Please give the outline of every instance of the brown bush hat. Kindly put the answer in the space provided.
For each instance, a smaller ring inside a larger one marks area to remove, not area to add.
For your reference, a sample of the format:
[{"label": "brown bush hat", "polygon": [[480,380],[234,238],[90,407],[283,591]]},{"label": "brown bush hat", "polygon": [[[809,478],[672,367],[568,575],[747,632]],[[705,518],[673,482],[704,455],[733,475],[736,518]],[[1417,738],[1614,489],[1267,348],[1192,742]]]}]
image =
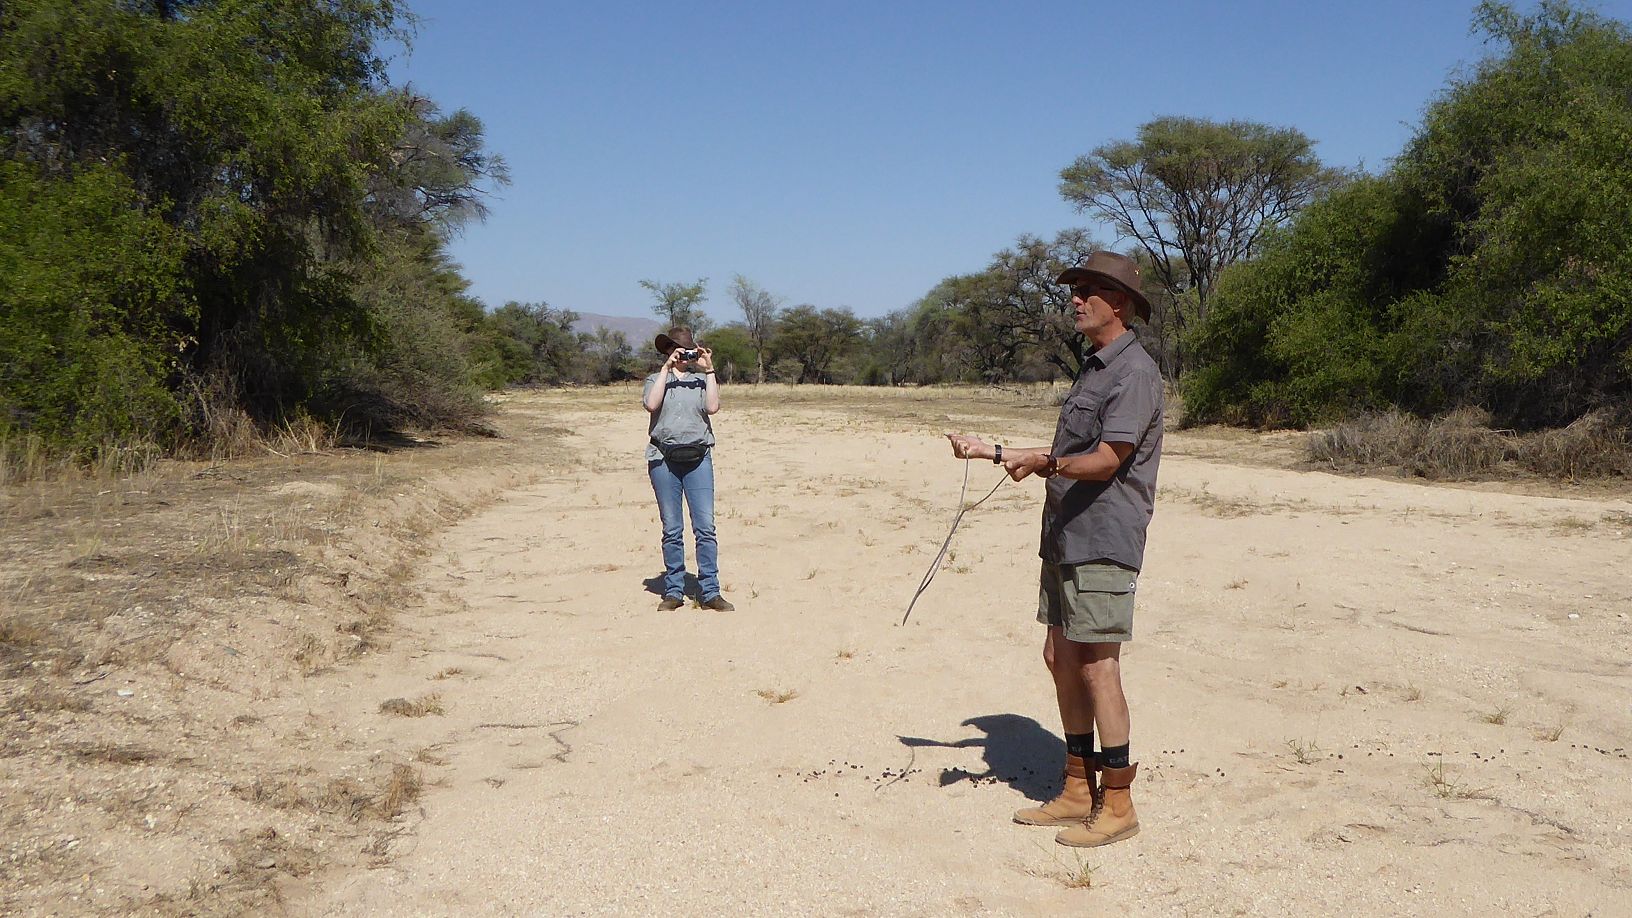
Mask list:
[{"label": "brown bush hat", "polygon": [[678,348],[690,350],[697,348],[692,330],[688,327],[682,326],[674,326],[669,329],[667,333],[659,333],[656,337],[654,343],[657,350],[666,356],[671,350]]},{"label": "brown bush hat", "polygon": [[1080,265],[1066,269],[1057,277],[1057,284],[1076,285],[1085,281],[1095,280],[1107,282],[1128,293],[1133,300],[1137,313],[1142,320],[1149,322],[1151,314],[1150,303],[1141,290],[1142,283],[1137,263],[1129,257],[1108,251],[1097,251],[1092,253]]}]

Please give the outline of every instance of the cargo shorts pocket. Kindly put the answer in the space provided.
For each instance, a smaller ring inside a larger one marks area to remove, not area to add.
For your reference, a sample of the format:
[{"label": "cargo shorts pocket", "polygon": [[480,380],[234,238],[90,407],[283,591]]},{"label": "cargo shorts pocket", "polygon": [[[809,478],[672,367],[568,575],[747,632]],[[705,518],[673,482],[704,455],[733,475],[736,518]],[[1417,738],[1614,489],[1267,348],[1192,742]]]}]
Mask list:
[{"label": "cargo shorts pocket", "polygon": [[1068,600],[1064,626],[1065,636],[1070,640],[1087,643],[1131,640],[1134,603],[1138,573],[1113,564],[1074,564],[1070,579],[1075,588]]}]

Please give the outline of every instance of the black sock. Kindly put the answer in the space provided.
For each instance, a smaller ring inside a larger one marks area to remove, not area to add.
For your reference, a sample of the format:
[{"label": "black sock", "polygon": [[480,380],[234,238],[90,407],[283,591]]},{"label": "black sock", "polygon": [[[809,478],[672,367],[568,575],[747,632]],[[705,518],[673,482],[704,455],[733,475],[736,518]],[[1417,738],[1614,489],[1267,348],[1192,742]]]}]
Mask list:
[{"label": "black sock", "polygon": [[1112,747],[1102,747],[1100,754],[1100,764],[1102,768],[1110,769],[1117,768],[1125,768],[1129,766],[1129,744],[1124,744]]},{"label": "black sock", "polygon": [[1069,733],[1065,734],[1068,754],[1086,759],[1091,759],[1093,755],[1094,735],[1091,731],[1083,734],[1075,734]]}]

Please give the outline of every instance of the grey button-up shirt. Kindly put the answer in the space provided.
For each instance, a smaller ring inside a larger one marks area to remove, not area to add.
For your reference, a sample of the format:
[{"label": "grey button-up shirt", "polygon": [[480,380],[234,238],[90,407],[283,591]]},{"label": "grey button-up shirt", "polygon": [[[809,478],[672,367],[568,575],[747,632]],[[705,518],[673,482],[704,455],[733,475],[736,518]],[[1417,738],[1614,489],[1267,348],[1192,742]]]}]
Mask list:
[{"label": "grey button-up shirt", "polygon": [[[715,445],[716,441],[706,409],[706,379],[702,373],[684,373],[679,380],[665,371],[648,377],[643,388],[642,403],[662,377],[665,388],[664,401],[659,411],[651,416],[649,422],[649,438],[671,445],[690,444]],[[662,452],[648,441],[645,451],[647,462],[661,461]]]},{"label": "grey button-up shirt", "polygon": [[1134,450],[1108,481],[1078,481],[1056,476],[1047,482],[1039,556],[1045,561],[1059,565],[1107,560],[1134,570],[1141,569],[1148,525],[1153,513],[1157,473],[1163,436],[1164,387],[1159,368],[1130,330],[1090,355],[1061,409],[1052,448],[1056,458],[1094,452],[1103,441],[1134,444]]}]

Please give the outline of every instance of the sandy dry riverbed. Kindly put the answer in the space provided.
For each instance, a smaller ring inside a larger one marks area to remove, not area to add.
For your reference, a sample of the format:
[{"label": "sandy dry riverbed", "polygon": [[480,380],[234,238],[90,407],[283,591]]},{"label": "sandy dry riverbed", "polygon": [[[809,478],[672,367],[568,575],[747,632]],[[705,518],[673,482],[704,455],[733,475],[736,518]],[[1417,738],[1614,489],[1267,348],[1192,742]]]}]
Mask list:
[{"label": "sandy dry riverbed", "polygon": [[[739,611],[658,613],[650,582],[659,570],[656,510],[638,457],[644,421],[632,390],[527,395],[508,408],[568,429],[566,466],[449,531],[421,573],[426,589],[460,602],[404,612],[399,651],[344,676],[355,731],[389,729],[395,742],[436,749],[422,820],[394,847],[391,865],[324,884],[296,906],[308,914],[1057,914],[1068,908],[1148,914],[1610,914],[1632,902],[1632,620],[1632,503],[1343,477],[1294,469],[1286,439],[1171,435],[1126,675],[1133,704],[1143,835],[1080,857],[1051,843],[1051,832],[1009,824],[1012,809],[1053,794],[1062,746],[1033,616],[1039,487],[1007,485],[968,519],[945,568],[905,628],[900,613],[946,529],[963,472],[936,435],[951,426],[1022,443],[1046,440],[1053,418],[1046,405],[925,393],[843,395],[785,390],[727,398],[717,455],[723,583]],[[436,685],[447,713],[379,726],[378,701]],[[971,484],[983,494],[995,470],[976,464]]]},{"label": "sandy dry riverbed", "polygon": [[[796,915],[1267,914],[1627,914],[1632,897],[1632,599],[1632,502],[1614,492],[1531,485],[1430,486],[1399,479],[1342,477],[1301,468],[1297,436],[1213,431],[1170,433],[1133,643],[1125,654],[1143,834],[1122,845],[1080,853],[1052,845],[1052,831],[1010,824],[1012,810],[1053,794],[1063,748],[1034,620],[1039,485],[1007,484],[967,518],[944,567],[905,628],[900,615],[951,522],[963,471],[938,435],[951,427],[1023,444],[1046,441],[1055,412],[1038,393],[733,387],[716,422],[722,580],[737,612],[657,612],[658,522],[640,455],[645,430],[636,387],[508,396],[496,419],[503,441],[405,442],[386,454],[335,453],[220,464],[173,464],[118,484],[24,485],[3,494],[8,539],[0,546],[0,829],[0,911],[28,914],[560,915],[565,914]],[[998,481],[992,465],[973,465],[971,497]]]}]

